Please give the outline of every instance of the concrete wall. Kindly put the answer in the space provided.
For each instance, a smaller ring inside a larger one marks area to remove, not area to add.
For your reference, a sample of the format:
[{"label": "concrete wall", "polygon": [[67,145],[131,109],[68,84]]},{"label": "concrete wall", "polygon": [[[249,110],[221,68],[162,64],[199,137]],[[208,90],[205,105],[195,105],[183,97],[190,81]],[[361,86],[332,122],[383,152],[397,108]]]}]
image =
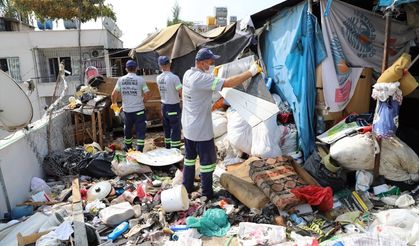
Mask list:
[{"label": "concrete wall", "polygon": [[[19,83],[37,77],[36,69],[40,70],[35,60],[35,48],[41,49],[58,48],[73,48],[78,46],[78,30],[51,30],[41,31],[25,30],[18,32],[0,32],[0,38],[1,42],[0,49],[0,58],[15,57],[19,57],[20,70],[22,81],[16,81]],[[105,29],[98,29],[96,30],[81,30],[81,46],[86,47],[123,48],[123,42]],[[38,83],[34,92],[29,95],[34,111],[33,121],[40,119],[44,113],[44,109],[46,102],[43,96],[52,96],[52,92],[55,86],[55,83],[42,84]],[[75,87],[80,83],[69,80],[69,90],[67,96],[75,92]],[[10,134],[0,129],[0,139]],[[51,94],[45,94],[51,91]]]},{"label": "concrete wall", "polygon": [[[3,175],[5,187],[11,208],[15,207],[16,204],[26,201],[30,196],[30,182],[32,177],[39,177],[44,178],[42,167],[42,162],[47,153],[47,119],[35,122],[33,128],[29,131],[24,130],[16,132],[9,138],[0,140],[0,167]],[[73,131],[71,127],[71,120],[69,112],[64,112],[59,115],[55,116],[52,121],[51,140],[52,151],[57,150],[62,150],[74,144]],[[0,181],[0,218],[3,218],[4,213],[8,211],[8,206],[6,200],[6,195]]]}]

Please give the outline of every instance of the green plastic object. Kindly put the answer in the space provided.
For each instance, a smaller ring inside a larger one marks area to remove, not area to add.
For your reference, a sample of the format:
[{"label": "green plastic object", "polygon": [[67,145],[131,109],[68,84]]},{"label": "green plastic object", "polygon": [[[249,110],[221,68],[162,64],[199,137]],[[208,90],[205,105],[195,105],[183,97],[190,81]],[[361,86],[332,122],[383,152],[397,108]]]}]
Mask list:
[{"label": "green plastic object", "polygon": [[228,220],[228,217],[224,210],[220,209],[209,209],[204,212],[203,216],[200,218],[193,217],[189,217],[186,219],[186,223],[189,228],[197,228],[198,232],[205,236],[210,237],[224,237],[230,228],[230,224]]},{"label": "green plastic object", "polygon": [[389,191],[378,194],[378,197],[381,198],[394,195],[399,196],[400,196],[401,192],[399,187],[395,186],[393,186]]}]

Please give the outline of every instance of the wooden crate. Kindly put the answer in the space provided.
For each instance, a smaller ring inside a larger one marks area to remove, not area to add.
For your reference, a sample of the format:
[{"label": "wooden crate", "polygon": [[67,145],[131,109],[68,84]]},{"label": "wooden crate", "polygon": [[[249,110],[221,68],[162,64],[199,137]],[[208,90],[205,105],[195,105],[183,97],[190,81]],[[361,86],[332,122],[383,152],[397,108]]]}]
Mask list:
[{"label": "wooden crate", "polygon": [[[155,80],[155,76],[145,76],[148,88],[149,88],[151,97],[145,104],[146,110],[146,116],[147,120],[157,124],[161,124],[162,120],[161,109],[161,101],[160,95],[157,84]],[[98,86],[98,91],[106,94],[111,95],[114,88],[118,79],[119,78],[113,77],[105,77],[105,82]],[[122,101],[119,96],[117,100],[120,105]]]}]

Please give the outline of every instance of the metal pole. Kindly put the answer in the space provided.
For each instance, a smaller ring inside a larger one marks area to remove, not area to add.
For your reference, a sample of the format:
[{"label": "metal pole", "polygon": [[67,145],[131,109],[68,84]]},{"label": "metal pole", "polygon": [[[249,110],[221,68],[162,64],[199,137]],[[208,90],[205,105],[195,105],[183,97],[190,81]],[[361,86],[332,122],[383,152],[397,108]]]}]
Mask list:
[{"label": "metal pole", "polygon": [[79,9],[78,18],[78,40],[79,58],[79,68],[80,76],[79,74],[80,83],[82,84],[84,83],[83,79],[83,75],[84,73],[82,70],[82,57],[81,40],[81,21],[82,9],[81,0],[78,0],[78,11]]}]

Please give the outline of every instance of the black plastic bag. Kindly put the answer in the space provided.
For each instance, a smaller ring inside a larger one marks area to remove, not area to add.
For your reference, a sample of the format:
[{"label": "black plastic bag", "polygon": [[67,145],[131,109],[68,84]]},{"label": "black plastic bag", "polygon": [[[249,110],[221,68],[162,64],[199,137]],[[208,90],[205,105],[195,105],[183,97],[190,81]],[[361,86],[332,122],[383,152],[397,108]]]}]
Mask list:
[{"label": "black plastic bag", "polygon": [[98,152],[95,154],[89,154],[80,164],[80,174],[89,176],[97,178],[112,178],[116,176],[114,172],[111,169],[111,161],[113,160],[114,154],[115,153],[110,153],[102,151],[103,152]]},{"label": "black plastic bag", "polygon": [[322,160],[317,151],[314,151],[312,155],[305,161],[303,167],[321,186],[325,187],[329,186],[335,191],[341,190],[346,187],[346,183],[347,179],[346,174],[342,168],[338,169],[335,173],[326,168],[322,161]]}]

